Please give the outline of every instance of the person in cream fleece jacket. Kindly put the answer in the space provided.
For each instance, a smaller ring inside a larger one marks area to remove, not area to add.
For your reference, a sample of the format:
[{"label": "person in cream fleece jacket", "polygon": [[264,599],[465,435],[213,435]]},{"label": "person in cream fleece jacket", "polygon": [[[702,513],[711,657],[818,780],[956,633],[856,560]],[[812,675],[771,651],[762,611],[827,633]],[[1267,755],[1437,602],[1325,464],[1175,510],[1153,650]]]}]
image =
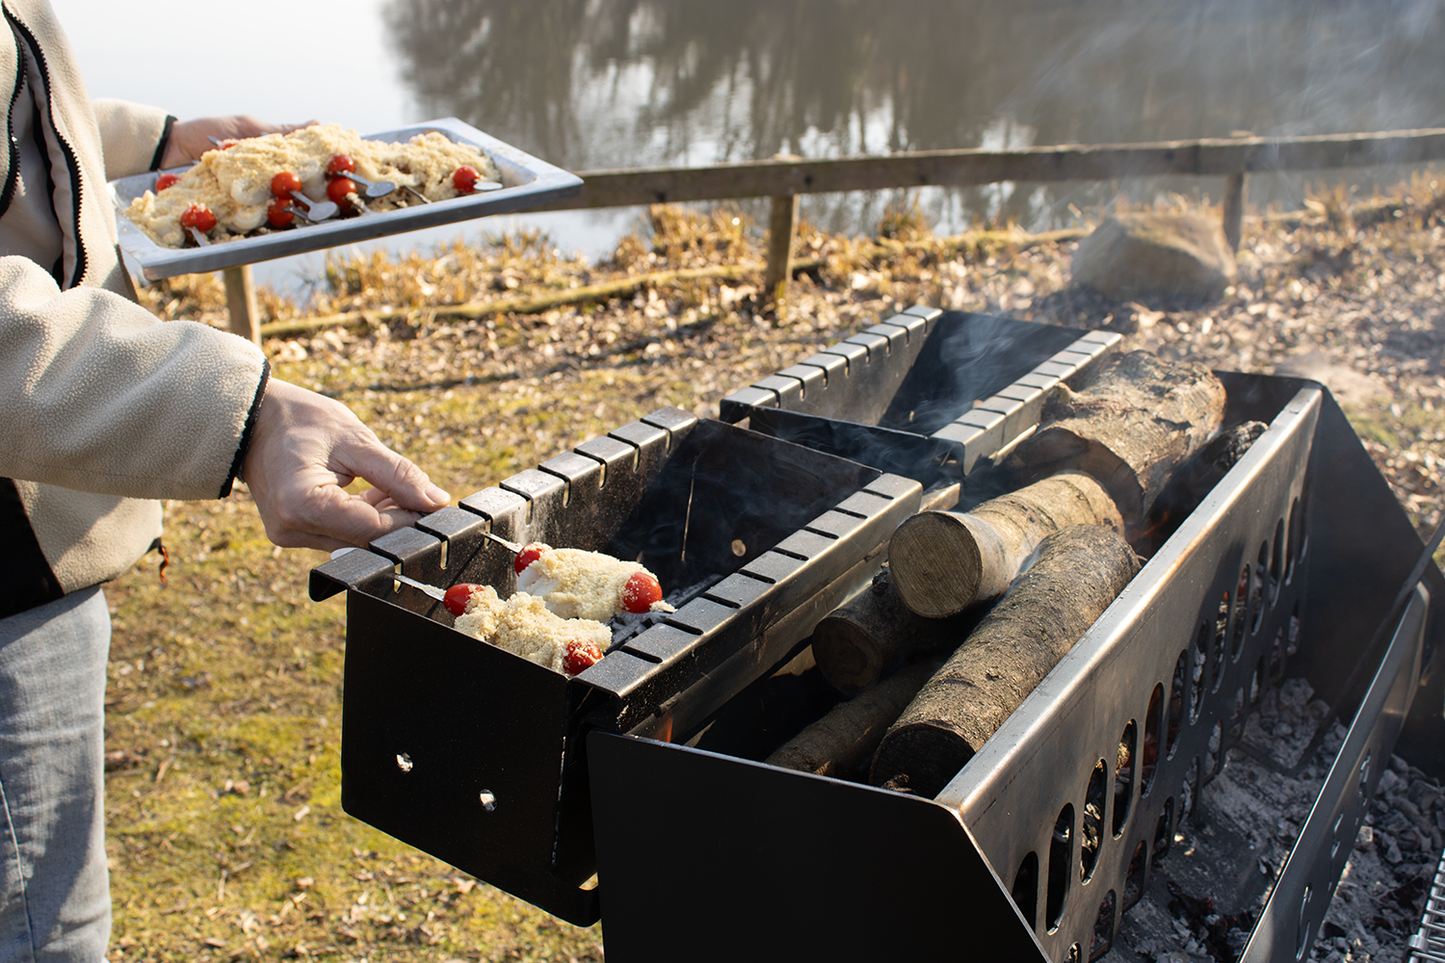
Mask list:
[{"label": "person in cream fleece jacket", "polygon": [[[6,85],[8,151],[0,149],[0,632],[0,959],[101,961],[106,953],[111,923],[102,808],[104,683],[110,624],[101,584],[120,574],[151,548],[161,532],[161,499],[226,498],[238,477],[248,486],[273,543],[325,549],[364,544],[450,501],[418,467],[388,448],[343,405],[271,377],[264,355],[248,341],[199,323],[161,322],[135,303],[130,279],[119,260],[108,180],[193,160],[209,147],[207,136],[247,136],[280,129],[245,116],[178,122],[161,110],[117,101],[90,101],[56,16],[45,0],[2,0],[7,29],[0,32],[0,85]],[[361,496],[343,491],[357,477],[374,486]]]}]

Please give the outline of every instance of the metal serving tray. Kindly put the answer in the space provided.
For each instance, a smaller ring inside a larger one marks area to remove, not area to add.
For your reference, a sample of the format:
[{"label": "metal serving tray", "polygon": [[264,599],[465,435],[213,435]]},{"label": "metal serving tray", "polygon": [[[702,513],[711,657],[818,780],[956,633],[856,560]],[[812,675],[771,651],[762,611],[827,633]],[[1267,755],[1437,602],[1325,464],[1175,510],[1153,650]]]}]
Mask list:
[{"label": "metal serving tray", "polygon": [[133,199],[154,188],[157,172],[118,179],[110,184],[120,215],[117,219],[121,248],[138,261],[146,278],[152,280],[243,265],[525,208],[578,195],[583,184],[580,178],[494,138],[455,118],[446,118],[365,136],[370,140],[401,142],[428,131],[438,131],[456,142],[478,146],[497,166],[504,188],[371,215],[333,221],[255,237],[247,237],[203,247],[176,249],[161,247],[123,215]]}]

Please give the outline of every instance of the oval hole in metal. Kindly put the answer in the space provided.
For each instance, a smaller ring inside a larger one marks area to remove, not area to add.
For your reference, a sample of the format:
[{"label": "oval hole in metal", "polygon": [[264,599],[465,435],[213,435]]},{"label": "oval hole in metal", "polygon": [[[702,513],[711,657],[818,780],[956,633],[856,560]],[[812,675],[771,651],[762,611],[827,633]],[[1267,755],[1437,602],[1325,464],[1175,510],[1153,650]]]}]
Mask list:
[{"label": "oval hole in metal", "polygon": [[1100,758],[1091,775],[1086,790],[1081,831],[1080,854],[1081,880],[1088,881],[1092,876],[1097,865],[1102,840],[1104,811],[1106,803],[1106,789],[1107,761]]},{"label": "oval hole in metal", "polygon": [[734,539],[731,543],[730,547],[733,554],[737,557],[741,557],[746,556],[747,548],[744,542],[739,539]]},{"label": "oval hole in metal", "polygon": [[1145,843],[1141,841],[1136,847],[1130,861],[1124,885],[1123,910],[1126,911],[1136,904],[1142,895],[1146,873],[1148,852]]},{"label": "oval hole in metal", "polygon": [[1102,901],[1094,924],[1089,955],[1090,962],[1096,960],[1106,953],[1112,944],[1114,933],[1114,924],[1116,897],[1115,891],[1110,889]]},{"label": "oval hole in metal", "polygon": [[1285,627],[1282,625],[1277,628],[1276,633],[1271,643],[1269,653],[1269,665],[1267,678],[1273,683],[1283,679],[1285,664],[1285,652],[1286,642]]},{"label": "oval hole in metal", "polygon": [[1163,693],[1163,685],[1157,683],[1151,695],[1146,715],[1145,729],[1140,768],[1141,778],[1141,797],[1147,797],[1152,789],[1157,766],[1160,741],[1160,724],[1162,711]]},{"label": "oval hole in metal", "polygon": [[1211,677],[1211,692],[1218,692],[1223,679],[1225,666],[1225,646],[1227,637],[1230,606],[1230,597],[1228,592],[1223,592],[1217,610],[1210,657]]},{"label": "oval hole in metal", "polygon": [[1180,820],[1192,813],[1197,797],[1200,782],[1201,762],[1199,757],[1195,756],[1187,770],[1181,787],[1180,800]]},{"label": "oval hole in metal", "polygon": [[1070,946],[1067,956],[1065,958],[1065,963],[1082,963],[1082,944],[1077,942]]},{"label": "oval hole in metal", "polygon": [[1217,773],[1222,762],[1222,756],[1221,751],[1223,732],[1221,724],[1216,720],[1211,732],[1204,761],[1203,772],[1212,775]]},{"label": "oval hole in metal", "polygon": [[1153,846],[1152,856],[1155,861],[1161,858],[1168,852],[1172,838],[1172,826],[1174,806],[1174,798],[1170,797],[1166,800],[1157,822]]},{"label": "oval hole in metal", "polygon": [[1265,608],[1265,585],[1269,560],[1269,542],[1261,542],[1251,586],[1249,605],[1251,615],[1250,634],[1257,633],[1262,625]]},{"label": "oval hole in metal", "polygon": [[1189,653],[1187,649],[1180,653],[1174,670],[1169,699],[1164,758],[1171,758],[1177,747],[1177,738],[1183,721],[1185,693],[1185,678]]},{"label": "oval hole in metal", "polygon": [[1301,520],[1298,553],[1298,559],[1302,560],[1308,552],[1310,547],[1310,538],[1307,524],[1308,520],[1312,484],[1310,478],[1306,477],[1300,501],[1300,514]]},{"label": "oval hole in metal", "polygon": [[1242,686],[1237,689],[1231,709],[1229,721],[1229,741],[1232,743],[1238,740],[1242,733],[1245,717],[1246,697],[1244,688]]},{"label": "oval hole in metal", "polygon": [[1039,885],[1039,859],[1036,853],[1031,851],[1024,857],[1015,875],[1011,891],[1011,895],[1021,914],[1032,930],[1037,928],[1038,891]]},{"label": "oval hole in metal", "polygon": [[1249,590],[1249,566],[1245,565],[1241,571],[1239,582],[1236,587],[1234,601],[1234,622],[1231,638],[1231,659],[1237,661],[1241,655],[1247,617],[1247,610]]},{"label": "oval hole in metal", "polygon": [[1309,932],[1309,913],[1312,891],[1311,887],[1307,884],[1304,889],[1299,910],[1299,916],[1297,928],[1297,944],[1295,954],[1297,960],[1302,959],[1309,942],[1308,936]]},{"label": "oval hole in metal", "polygon": [[1046,930],[1051,933],[1057,930],[1066,902],[1072,876],[1073,850],[1075,834],[1074,821],[1074,808],[1071,803],[1064,806],[1055,824],[1050,843],[1047,885],[1046,889],[1045,920]]},{"label": "oval hole in metal", "polygon": [[1211,637],[1211,626],[1206,622],[1201,622],[1196,636],[1193,654],[1189,706],[1189,720],[1191,725],[1199,719],[1206,683],[1206,675],[1209,641]]},{"label": "oval hole in metal", "polygon": [[1138,749],[1137,740],[1138,736],[1136,720],[1130,720],[1121,735],[1116,755],[1112,817],[1112,834],[1116,839],[1121,837],[1129,815],[1133,794],[1133,779]]},{"label": "oval hole in metal", "polygon": [[1286,585],[1292,581],[1301,553],[1304,521],[1300,498],[1295,498],[1292,503],[1289,516],[1288,535],[1288,545],[1286,561],[1285,578]]},{"label": "oval hole in metal", "polygon": [[1278,601],[1283,579],[1282,567],[1284,563],[1285,547],[1285,526],[1284,519],[1279,519],[1276,524],[1269,570],[1269,602],[1271,609]]}]

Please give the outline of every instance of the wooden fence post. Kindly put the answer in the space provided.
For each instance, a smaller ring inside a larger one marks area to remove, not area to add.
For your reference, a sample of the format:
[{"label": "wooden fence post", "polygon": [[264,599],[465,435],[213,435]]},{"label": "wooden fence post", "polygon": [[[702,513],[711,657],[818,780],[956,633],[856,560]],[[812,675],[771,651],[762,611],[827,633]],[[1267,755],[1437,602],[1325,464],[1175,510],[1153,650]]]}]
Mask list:
[{"label": "wooden fence post", "polygon": [[1232,250],[1237,252],[1240,246],[1242,233],[1242,220],[1245,194],[1247,183],[1247,175],[1242,172],[1229,174],[1226,178],[1222,203],[1222,217],[1224,234]]},{"label": "wooden fence post", "polygon": [[783,319],[783,308],[791,272],[791,255],[792,243],[798,219],[800,197],[796,194],[772,197],[769,224],[769,240],[764,284],[765,296],[773,304],[779,320]]},{"label": "wooden fence post", "polygon": [[261,342],[258,304],[256,298],[251,267],[247,265],[223,269],[223,279],[226,293],[230,331],[248,339],[259,346]]}]

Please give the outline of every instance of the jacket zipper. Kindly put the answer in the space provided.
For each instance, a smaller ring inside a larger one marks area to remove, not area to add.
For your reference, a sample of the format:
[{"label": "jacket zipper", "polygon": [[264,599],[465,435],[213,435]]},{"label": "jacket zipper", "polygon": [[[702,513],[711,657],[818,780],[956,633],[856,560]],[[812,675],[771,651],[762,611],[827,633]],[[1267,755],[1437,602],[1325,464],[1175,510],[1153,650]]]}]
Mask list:
[{"label": "jacket zipper", "polygon": [[5,213],[12,202],[16,192],[19,180],[19,158],[17,140],[13,128],[14,109],[23,88],[26,54],[19,37],[12,34],[16,43],[17,54],[16,75],[13,83],[11,100],[6,115],[6,128],[5,132],[9,159],[5,184],[0,194],[0,217]]},{"label": "jacket zipper", "polygon": [[[82,184],[78,159],[72,147],[61,135],[53,120],[54,110],[52,83],[45,56],[33,34],[7,7],[4,14],[18,32],[22,34],[35,59],[40,71],[46,94],[47,117],[43,118],[42,122],[48,121],[51,130],[63,153],[69,175],[73,197],[72,208],[72,235],[75,244],[76,262],[72,276],[62,288],[70,288],[78,286],[87,269],[87,257],[81,238],[80,213],[83,205]],[[12,133],[11,154],[15,158],[15,146]],[[12,160],[12,178],[17,174]],[[11,184],[7,182],[6,190],[11,191]],[[22,59],[20,70],[24,67]]]}]

